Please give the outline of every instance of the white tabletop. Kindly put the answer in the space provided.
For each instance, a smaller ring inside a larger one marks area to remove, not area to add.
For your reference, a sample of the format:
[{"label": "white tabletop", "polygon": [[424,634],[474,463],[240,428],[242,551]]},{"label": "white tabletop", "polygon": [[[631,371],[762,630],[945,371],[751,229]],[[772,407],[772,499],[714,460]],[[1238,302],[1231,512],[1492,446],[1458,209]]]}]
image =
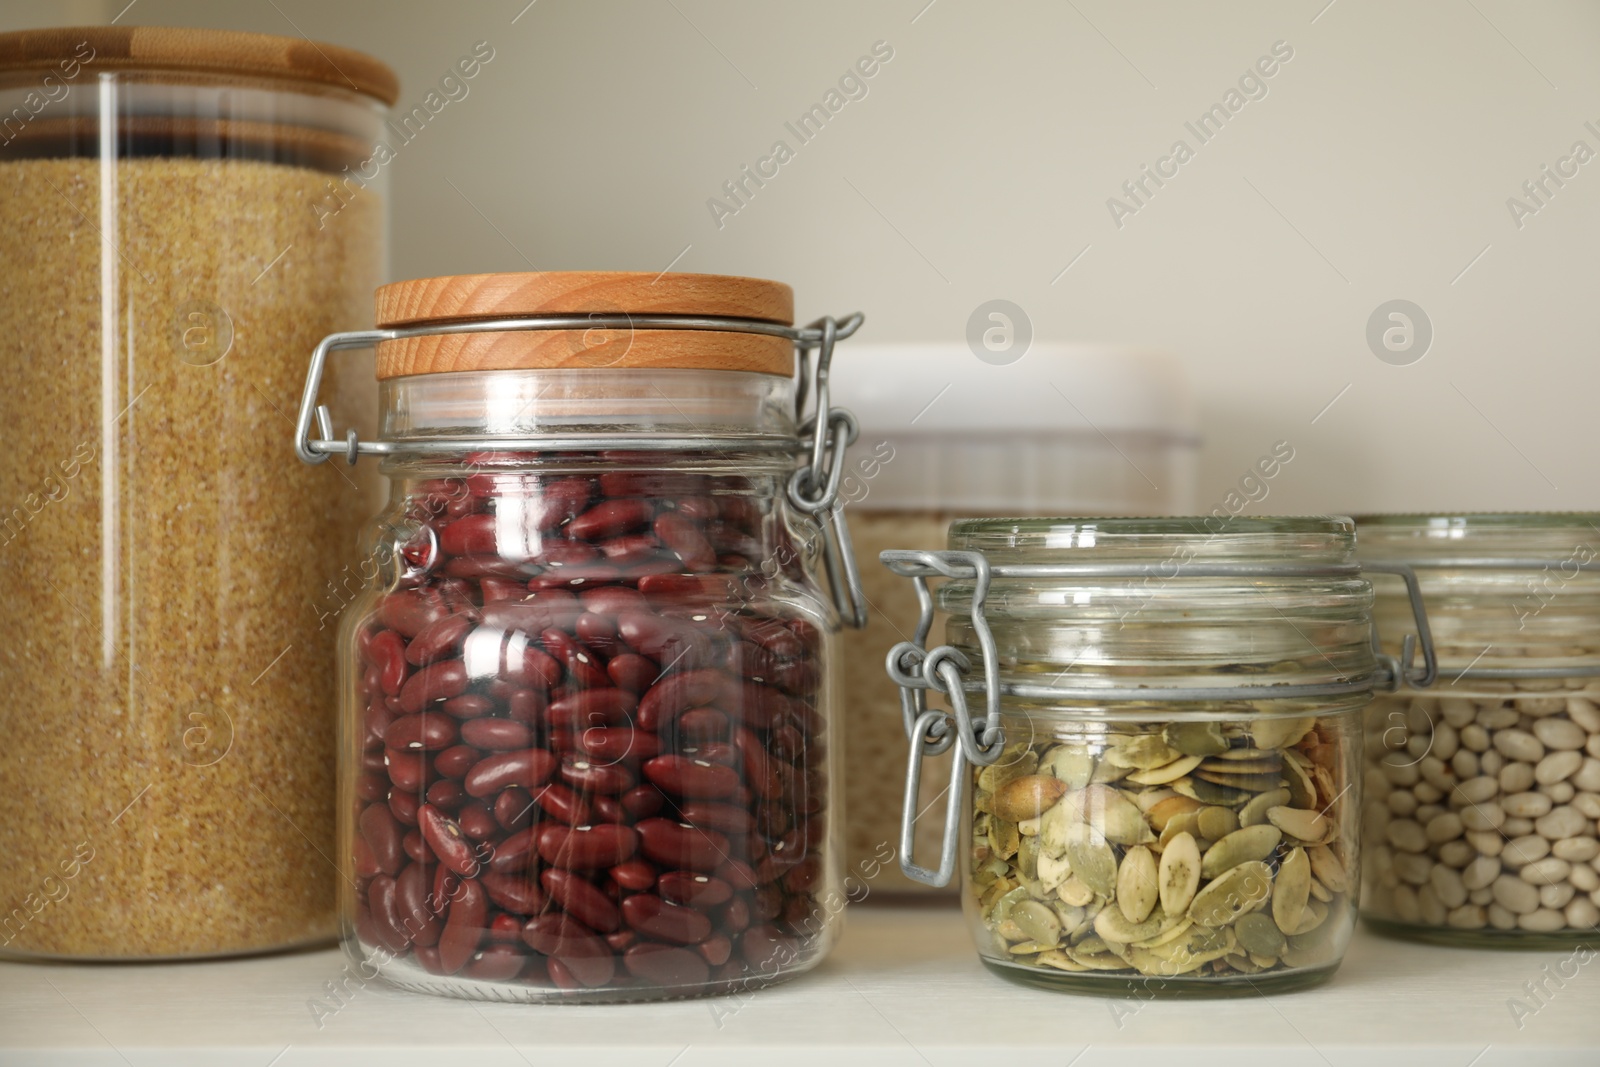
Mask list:
[{"label": "white tabletop", "polygon": [[[1109,1067],[1271,1064],[1289,1067],[1467,1067],[1600,1065],[1600,954],[1535,1001],[1523,986],[1546,978],[1571,952],[1487,952],[1406,944],[1359,932],[1341,971],[1321,989],[1266,998],[1150,1002],[1067,995],[1027,989],[993,976],[979,965],[960,917],[953,909],[853,907],[843,941],[821,968],[790,983],[736,998],[624,1006],[510,1006],[439,999],[370,983],[319,1027],[310,1003],[343,968],[343,956],[332,950],[233,961],[156,965],[0,965],[0,1063],[184,1067],[205,1062],[280,1067],[380,1062],[387,1066],[688,1067],[700,1064],[872,1064],[884,1067]],[[1515,997],[1538,1010],[1517,1020],[1507,1003]]]}]

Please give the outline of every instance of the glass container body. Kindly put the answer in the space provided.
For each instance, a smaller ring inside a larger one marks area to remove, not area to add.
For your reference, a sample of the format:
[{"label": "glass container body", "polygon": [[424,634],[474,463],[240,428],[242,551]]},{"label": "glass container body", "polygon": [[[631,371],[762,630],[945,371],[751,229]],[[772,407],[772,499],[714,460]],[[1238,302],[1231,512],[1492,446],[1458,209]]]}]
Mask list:
[{"label": "glass container body", "polygon": [[[1591,938],[1600,919],[1600,709],[1600,576],[1579,569],[1600,557],[1595,514],[1387,516],[1359,520],[1362,554],[1373,559],[1398,559],[1417,567],[1440,660],[1440,681],[1434,689],[1382,695],[1369,710],[1366,744],[1363,831],[1368,855],[1362,910],[1365,921],[1382,932],[1448,944],[1525,948],[1573,946]],[[1388,644],[1409,632],[1403,590],[1380,583],[1377,612]],[[1526,567],[1450,567],[1449,562],[1469,558],[1525,561]],[[1501,672],[1548,668],[1552,677],[1494,677]]]},{"label": "glass container body", "polygon": [[361,969],[407,988],[456,996],[515,1001],[634,1001],[748,990],[810,969],[828,951],[843,907],[833,835],[832,650],[839,619],[814,581],[821,534],[783,501],[795,460],[792,382],[749,372],[610,370],[464,372],[396,379],[384,384],[385,433],[392,438],[571,431],[754,430],[791,445],[772,452],[522,452],[400,453],[385,463],[394,492],[369,541],[364,571],[376,579],[351,608],[342,638],[341,909],[346,949]]},{"label": "glass container body", "polygon": [[[10,698],[0,710],[0,778],[19,806],[0,825],[0,956],[155,959],[255,952],[324,941],[335,935],[334,812],[333,649],[309,636],[332,621],[324,597],[377,501],[351,472],[285,463],[286,417],[304,375],[305,354],[328,332],[364,327],[385,257],[384,175],[351,179],[379,134],[383,107],[355,93],[225,84],[215,78],[98,71],[88,43],[36,86],[0,89],[0,362],[8,369],[0,409],[8,445],[0,476],[5,571],[31,594],[0,620],[0,677]],[[356,422],[372,401],[356,374],[332,386],[331,403]]]},{"label": "glass container body", "polygon": [[[985,612],[997,644],[1002,683],[1152,687],[1149,701],[1005,697],[1002,702],[1005,747],[997,763],[972,769],[960,862],[963,903],[981,958],[993,971],[1032,985],[1112,995],[1246,994],[1315,984],[1336,970],[1353,930],[1359,866],[1357,760],[1362,709],[1370,698],[1370,587],[1361,577],[1184,577],[1187,562],[1350,564],[1354,548],[1349,519],[1232,520],[1209,533],[1198,520],[1039,520],[962,522],[952,527],[951,548],[982,549],[992,563],[1152,563],[1151,576],[1137,579],[995,578]],[[953,644],[981,663],[970,617],[971,582],[951,582],[940,590]],[[1214,687],[1260,684],[1259,699],[1162,700],[1160,687]],[[1272,697],[1272,685],[1345,685],[1343,692],[1313,697]]]}]

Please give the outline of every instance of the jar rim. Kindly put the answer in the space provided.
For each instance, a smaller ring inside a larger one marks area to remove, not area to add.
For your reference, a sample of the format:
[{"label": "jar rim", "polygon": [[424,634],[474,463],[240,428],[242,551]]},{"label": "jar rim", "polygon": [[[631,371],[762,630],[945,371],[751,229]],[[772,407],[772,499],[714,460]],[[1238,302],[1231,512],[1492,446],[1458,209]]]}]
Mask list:
[{"label": "jar rim", "polygon": [[1242,517],[1193,516],[1179,517],[1011,517],[960,519],[950,524],[949,548],[985,552],[993,562],[1037,562],[1100,559],[1131,563],[1168,561],[1180,553],[1185,561],[1206,559],[1245,562],[1253,559],[1343,563],[1353,558],[1356,522],[1342,515]]}]

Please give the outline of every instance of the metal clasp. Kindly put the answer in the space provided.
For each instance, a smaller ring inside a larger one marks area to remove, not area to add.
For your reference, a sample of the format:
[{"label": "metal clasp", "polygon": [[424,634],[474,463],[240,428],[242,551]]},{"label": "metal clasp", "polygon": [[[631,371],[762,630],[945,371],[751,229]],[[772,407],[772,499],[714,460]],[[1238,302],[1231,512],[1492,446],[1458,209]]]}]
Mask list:
[{"label": "metal clasp", "polygon": [[[1399,576],[1405,583],[1417,633],[1403,635],[1401,654],[1397,657],[1383,652],[1375,618],[1372,627],[1371,638],[1374,654],[1380,665],[1379,687],[1393,693],[1405,686],[1413,688],[1429,688],[1436,682],[1438,675],[1437,654],[1419,581],[1412,566],[1396,562],[1363,560],[1361,566],[1363,571]],[[1413,664],[1419,640],[1424,662],[1423,668],[1416,668]]]}]

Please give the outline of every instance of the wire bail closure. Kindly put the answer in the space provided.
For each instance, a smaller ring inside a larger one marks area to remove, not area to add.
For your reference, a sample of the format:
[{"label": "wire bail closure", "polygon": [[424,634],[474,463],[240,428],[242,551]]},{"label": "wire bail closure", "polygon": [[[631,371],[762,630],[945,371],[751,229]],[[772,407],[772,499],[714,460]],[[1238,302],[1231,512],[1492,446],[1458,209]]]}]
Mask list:
[{"label": "wire bail closure", "polygon": [[[887,569],[914,582],[921,614],[912,640],[897,643],[887,656],[886,671],[900,689],[903,719],[910,746],[900,856],[903,873],[920,883],[943,887],[953,878],[966,790],[967,766],[991,766],[1001,757],[1005,742],[1000,716],[1001,697],[1096,702],[1241,700],[1334,697],[1374,691],[1432,687],[1438,676],[1437,655],[1418,581],[1412,568],[1404,563],[1294,564],[1185,564],[1175,572],[1162,572],[1152,565],[1100,564],[991,564],[981,552],[890,550],[879,555]],[[1399,657],[1381,653],[1375,625],[1371,636],[1377,665],[1372,674],[1328,683],[1285,685],[1099,687],[1066,684],[1000,683],[997,648],[984,609],[993,578],[1072,578],[1095,579],[1196,577],[1356,577],[1364,571],[1396,575],[1405,581],[1418,634],[1406,636]],[[938,869],[923,867],[914,862],[913,846],[923,759],[937,757],[954,748],[955,755]],[[966,680],[973,667],[968,656],[953,645],[926,648],[935,615],[935,603],[928,581],[933,577],[973,582],[969,622],[982,656],[983,680]],[[969,692],[983,692],[986,716],[975,722],[968,705]],[[954,715],[926,706],[929,689],[946,695]],[[1412,662],[1419,647],[1424,660],[1420,668]]]},{"label": "wire bail closure", "polygon": [[[715,316],[541,315],[335,333],[324,337],[311,354],[295,426],[294,453],[304,464],[315,465],[341,454],[352,467],[362,455],[384,456],[404,452],[446,454],[462,451],[587,451],[608,449],[650,451],[797,449],[808,457],[786,484],[786,500],[816,522],[823,536],[823,555],[831,598],[843,621],[855,628],[866,626],[867,604],[842,507],[837,503],[846,449],[858,438],[858,422],[847,409],[831,407],[828,376],[836,342],[851,337],[865,320],[858,311],[840,320],[827,316],[803,328],[757,320]],[[736,332],[788,338],[796,351],[796,418],[801,439],[799,445],[752,433],[725,433],[690,437],[643,434],[582,433],[521,438],[493,437],[454,437],[401,442],[361,440],[353,427],[342,440],[336,436],[329,407],[319,403],[320,389],[331,352],[373,348],[383,342],[417,337],[465,333],[604,329],[608,328]],[[810,358],[811,349],[818,349],[814,367]]]}]

